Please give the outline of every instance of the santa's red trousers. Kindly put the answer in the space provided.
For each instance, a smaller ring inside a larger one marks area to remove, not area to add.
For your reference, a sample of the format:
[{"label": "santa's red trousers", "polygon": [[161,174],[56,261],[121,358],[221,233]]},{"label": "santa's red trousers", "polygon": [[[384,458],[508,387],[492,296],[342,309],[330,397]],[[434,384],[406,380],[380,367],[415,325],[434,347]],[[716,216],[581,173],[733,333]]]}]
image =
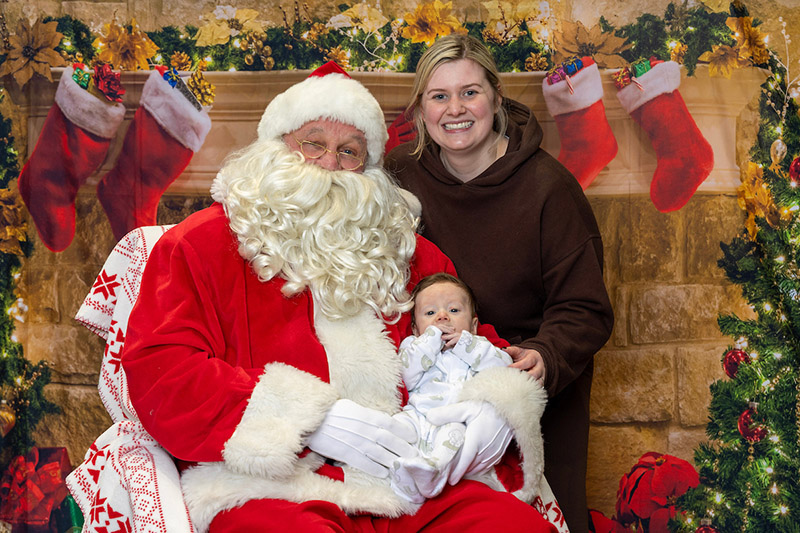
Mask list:
[{"label": "santa's red trousers", "polygon": [[336,505],[323,501],[311,501],[298,504],[282,500],[252,500],[237,508],[219,513],[210,525],[209,533],[251,532],[346,533],[459,533],[496,531],[506,533],[556,533],[555,527],[544,519],[533,507],[522,502],[509,493],[498,492],[479,482],[465,480],[454,486],[447,486],[440,495],[427,501],[415,515],[393,518],[347,515]]}]

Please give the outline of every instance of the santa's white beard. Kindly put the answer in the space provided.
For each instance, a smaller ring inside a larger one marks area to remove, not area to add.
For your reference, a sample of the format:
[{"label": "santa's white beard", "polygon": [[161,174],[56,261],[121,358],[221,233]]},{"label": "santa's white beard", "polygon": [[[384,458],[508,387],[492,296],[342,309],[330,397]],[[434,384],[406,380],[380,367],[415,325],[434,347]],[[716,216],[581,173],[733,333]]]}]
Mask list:
[{"label": "santa's white beard", "polygon": [[415,248],[414,219],[397,188],[381,168],[370,168],[362,174],[346,171],[329,171],[303,161],[302,156],[291,152],[282,141],[258,141],[232,156],[221,169],[212,187],[212,197],[224,205],[232,228],[239,241],[239,250],[263,282],[279,275],[286,280],[282,290],[288,297],[310,288],[317,310],[332,319],[354,316],[367,306],[390,318],[411,307],[406,289],[409,262]]}]

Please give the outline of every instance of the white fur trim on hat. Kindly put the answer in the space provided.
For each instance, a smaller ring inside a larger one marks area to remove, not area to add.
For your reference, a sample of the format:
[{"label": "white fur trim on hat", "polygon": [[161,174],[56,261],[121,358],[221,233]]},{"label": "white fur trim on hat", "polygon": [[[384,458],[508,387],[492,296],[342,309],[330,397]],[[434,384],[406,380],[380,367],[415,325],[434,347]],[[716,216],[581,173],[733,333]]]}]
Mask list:
[{"label": "white fur trim on hat", "polygon": [[681,79],[680,65],[672,61],[657,64],[650,70],[637,79],[642,88],[632,83],[617,92],[617,96],[625,112],[631,113],[646,103],[660,95],[672,92],[678,89]]},{"label": "white fur trim on hat", "polygon": [[55,102],[69,121],[87,131],[106,139],[111,139],[115,134],[125,115],[125,106],[121,103],[102,100],[77,84],[72,78],[74,70],[71,66],[63,71],[55,96]]},{"label": "white fur trim on hat", "polygon": [[196,153],[201,147],[211,127],[211,122],[206,109],[199,111],[194,107],[178,89],[172,87],[158,70],[153,70],[145,83],[140,101],[141,105],[149,112],[162,128],[181,144]]},{"label": "white fur trim on hat", "polygon": [[548,109],[553,116],[564,114],[587,108],[602,98],[603,94],[602,80],[596,63],[583,68],[569,79],[574,92],[570,92],[567,80],[562,80],[550,85],[545,81],[542,85],[542,91]]},{"label": "white fur trim on hat", "polygon": [[259,139],[281,139],[283,135],[295,131],[309,122],[322,119],[327,119],[351,125],[363,132],[367,141],[368,165],[377,165],[381,162],[388,137],[383,111],[374,96],[359,82],[342,74],[332,73],[324,76],[312,76],[296,84],[274,98],[267,107],[263,114],[258,127]]}]

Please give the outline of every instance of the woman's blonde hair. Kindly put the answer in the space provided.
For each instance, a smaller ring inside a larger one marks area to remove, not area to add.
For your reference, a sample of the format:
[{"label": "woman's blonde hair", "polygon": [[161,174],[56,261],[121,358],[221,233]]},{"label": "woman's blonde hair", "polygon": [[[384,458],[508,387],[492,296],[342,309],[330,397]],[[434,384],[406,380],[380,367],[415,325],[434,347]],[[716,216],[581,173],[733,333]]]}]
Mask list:
[{"label": "woman's blonde hair", "polygon": [[[421,98],[433,74],[439,66],[445,63],[462,59],[470,59],[483,68],[487,80],[492,88],[495,97],[502,96],[503,90],[496,64],[490,52],[483,43],[471,36],[464,34],[452,34],[440,38],[424,52],[417,65],[411,99],[405,112],[407,117],[413,121],[417,134],[415,145],[412,155],[419,157],[430,139],[425,127],[421,107]],[[501,103],[496,108],[493,129],[504,135],[508,124],[508,115]]]}]

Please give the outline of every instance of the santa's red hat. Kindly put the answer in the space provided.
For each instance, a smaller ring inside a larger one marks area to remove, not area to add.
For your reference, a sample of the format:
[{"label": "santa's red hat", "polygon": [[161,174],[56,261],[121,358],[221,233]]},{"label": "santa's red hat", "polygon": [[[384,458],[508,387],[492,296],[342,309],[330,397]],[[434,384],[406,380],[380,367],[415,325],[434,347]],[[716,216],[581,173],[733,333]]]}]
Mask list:
[{"label": "santa's red hat", "polygon": [[384,114],[378,102],[362,84],[352,78],[332,60],[318,68],[305,80],[296,84],[274,98],[267,107],[261,118],[258,128],[258,136],[260,140],[281,139],[283,135],[295,131],[307,123],[322,119],[327,119],[351,125],[363,132],[366,138],[368,152],[367,165],[380,165],[388,137]]}]

